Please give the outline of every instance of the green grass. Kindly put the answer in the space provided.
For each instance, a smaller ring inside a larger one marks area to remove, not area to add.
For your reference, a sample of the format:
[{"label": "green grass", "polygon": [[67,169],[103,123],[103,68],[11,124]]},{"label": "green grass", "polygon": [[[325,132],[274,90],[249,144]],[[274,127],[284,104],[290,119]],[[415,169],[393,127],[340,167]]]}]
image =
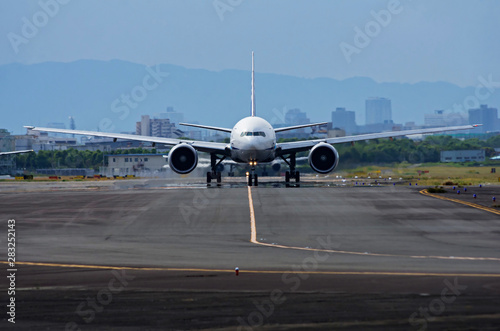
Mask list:
[{"label": "green grass", "polygon": [[[458,166],[455,164],[424,164],[414,165],[404,162],[405,163],[381,166],[363,166],[339,171],[338,174],[348,177],[352,177],[356,176],[362,177],[366,177],[370,176],[374,178],[380,175],[386,178],[390,176],[396,179],[402,178],[405,180],[410,180],[419,179],[419,184],[432,186],[447,185],[465,186],[489,183],[494,184],[499,183],[500,173],[500,166],[497,173],[491,173],[491,166]],[[423,172],[428,170],[428,174]]]}]

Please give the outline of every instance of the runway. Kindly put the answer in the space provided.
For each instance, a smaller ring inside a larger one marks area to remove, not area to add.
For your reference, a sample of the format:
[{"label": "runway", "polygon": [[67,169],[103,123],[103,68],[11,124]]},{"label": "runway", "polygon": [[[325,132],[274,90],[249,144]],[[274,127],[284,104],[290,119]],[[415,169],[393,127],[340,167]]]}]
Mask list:
[{"label": "runway", "polygon": [[[499,318],[489,307],[498,306],[500,290],[500,221],[498,215],[479,209],[422,195],[418,189],[393,185],[366,187],[311,185],[298,188],[287,188],[271,185],[248,188],[243,185],[228,185],[221,188],[209,188],[199,185],[167,185],[161,181],[134,181],[90,189],[25,190],[18,192],[14,189],[0,191],[0,225],[6,229],[8,219],[16,219],[19,277],[18,286],[26,289],[21,292],[32,305],[25,323],[39,322],[35,309],[46,294],[69,297],[66,319],[88,327],[103,327],[111,325],[105,316],[121,315],[121,310],[104,312],[87,325],[74,311],[81,297],[105,285],[113,268],[134,278],[121,295],[149,307],[146,298],[166,297],[164,291],[175,292],[176,305],[201,310],[203,305],[193,307],[183,300],[195,293],[216,293],[213,297],[225,297],[233,309],[226,306],[226,317],[184,325],[174,316],[164,321],[173,329],[232,327],[244,325],[237,317],[245,319],[255,308],[252,299],[264,298],[277,289],[288,295],[288,304],[302,295],[312,309],[302,306],[304,322],[319,321],[314,327],[339,327],[357,329],[353,313],[335,320],[327,310],[340,304],[338,293],[344,293],[346,301],[353,300],[359,309],[374,311],[398,298],[404,302],[393,316],[378,316],[368,313],[366,328],[376,328],[380,320],[388,320],[381,329],[398,328],[404,322],[407,328],[412,326],[408,319],[413,310],[430,302],[446,288],[445,281],[466,286],[456,305],[446,304],[446,311],[434,316],[439,323],[448,323],[445,317],[454,311],[484,325]],[[280,310],[253,326],[287,325],[294,329],[299,321],[284,303]],[[47,327],[61,324],[64,318],[48,313]],[[152,321],[130,320],[132,326],[159,327]],[[354,300],[372,296],[371,305]],[[475,309],[466,310],[475,301]],[[127,308],[125,302],[115,307]],[[235,305],[239,294],[242,302]],[[235,276],[236,266],[241,274]]]}]

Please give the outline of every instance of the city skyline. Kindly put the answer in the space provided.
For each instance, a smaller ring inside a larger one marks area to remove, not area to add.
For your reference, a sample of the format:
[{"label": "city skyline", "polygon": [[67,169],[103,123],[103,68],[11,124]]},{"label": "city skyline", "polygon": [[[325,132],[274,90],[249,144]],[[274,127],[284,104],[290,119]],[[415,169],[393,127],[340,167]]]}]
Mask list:
[{"label": "city skyline", "polygon": [[[356,111],[347,109],[343,107],[336,107],[331,113],[331,119],[329,123],[332,129],[337,128],[343,129],[347,135],[381,131],[392,125],[397,128],[408,127],[407,129],[440,127],[473,124],[483,124],[475,133],[482,133],[500,131],[500,121],[497,108],[482,103],[479,108],[470,108],[465,114],[451,113],[444,110],[435,110],[431,113],[423,113],[423,122],[416,122],[394,123],[387,112],[387,104],[390,111],[391,100],[383,97],[370,97],[365,100],[366,104],[365,112],[370,111],[374,113],[369,120],[364,123],[357,123],[355,117]],[[161,137],[179,137],[185,132],[189,138],[200,139],[210,135],[199,135],[200,131],[207,131],[207,133],[214,133],[210,130],[182,127],[179,123],[183,121],[184,113],[166,105],[167,112],[160,112],[140,115],[140,121],[136,122],[135,130],[128,130],[120,133],[129,133],[134,132],[138,135]],[[273,123],[276,128],[289,125],[298,125],[311,123],[306,111],[291,107],[284,112],[283,123]],[[66,124],[62,122],[49,122],[45,127],[66,129]],[[68,124],[75,125],[74,120],[70,116]],[[298,130],[295,132],[303,134],[305,130]],[[192,136],[193,131],[197,133],[198,138]],[[381,102],[383,104],[369,104],[373,102]],[[58,137],[61,134],[49,134]],[[178,118],[177,122],[171,119]],[[383,116],[389,116],[386,120]]]}]

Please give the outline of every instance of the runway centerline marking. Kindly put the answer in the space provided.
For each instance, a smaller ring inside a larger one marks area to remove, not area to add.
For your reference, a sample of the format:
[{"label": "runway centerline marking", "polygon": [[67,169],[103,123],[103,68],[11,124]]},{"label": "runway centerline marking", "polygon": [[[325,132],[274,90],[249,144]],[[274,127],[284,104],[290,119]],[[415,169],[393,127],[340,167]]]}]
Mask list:
[{"label": "runway centerline marking", "polygon": [[248,195],[249,203],[250,215],[251,233],[251,237],[250,241],[255,244],[259,244],[259,243],[256,239],[256,230],[255,215],[253,203],[253,200],[251,192],[251,188],[252,187],[248,186]]},{"label": "runway centerline marking", "polygon": [[366,256],[389,257],[420,259],[431,259],[454,260],[484,261],[500,261],[500,258],[488,257],[472,257],[450,256],[446,256],[404,255],[390,254],[376,253],[360,252],[339,250],[327,249],[320,249],[301,247],[273,244],[259,242],[256,238],[257,233],[256,226],[255,212],[254,210],[252,194],[252,187],[248,186],[248,195],[250,211],[251,235],[250,242],[258,245],[286,249],[310,251],[333,253],[340,254],[359,255]]}]

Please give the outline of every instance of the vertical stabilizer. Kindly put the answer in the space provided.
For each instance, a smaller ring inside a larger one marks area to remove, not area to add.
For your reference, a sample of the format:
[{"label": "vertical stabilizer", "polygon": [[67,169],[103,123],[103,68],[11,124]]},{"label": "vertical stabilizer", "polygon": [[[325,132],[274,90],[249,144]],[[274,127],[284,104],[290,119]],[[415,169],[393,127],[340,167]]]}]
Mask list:
[{"label": "vertical stabilizer", "polygon": [[255,117],[255,95],[254,76],[254,53],[252,50],[252,74],[251,93],[251,101],[252,105],[251,116],[254,117]]}]

